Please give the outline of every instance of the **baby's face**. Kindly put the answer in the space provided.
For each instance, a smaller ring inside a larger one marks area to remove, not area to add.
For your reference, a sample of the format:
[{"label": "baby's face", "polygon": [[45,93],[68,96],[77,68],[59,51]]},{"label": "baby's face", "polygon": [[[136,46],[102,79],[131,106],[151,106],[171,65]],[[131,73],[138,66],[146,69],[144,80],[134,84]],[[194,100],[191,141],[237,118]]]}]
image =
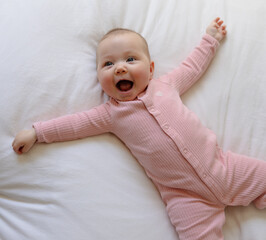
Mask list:
[{"label": "baby's face", "polygon": [[137,96],[145,90],[153,76],[154,68],[154,63],[150,61],[147,51],[146,46],[141,37],[134,33],[123,33],[115,35],[111,35],[99,43],[97,51],[97,71],[98,79],[105,93],[112,98],[122,101],[128,101],[136,99]]}]

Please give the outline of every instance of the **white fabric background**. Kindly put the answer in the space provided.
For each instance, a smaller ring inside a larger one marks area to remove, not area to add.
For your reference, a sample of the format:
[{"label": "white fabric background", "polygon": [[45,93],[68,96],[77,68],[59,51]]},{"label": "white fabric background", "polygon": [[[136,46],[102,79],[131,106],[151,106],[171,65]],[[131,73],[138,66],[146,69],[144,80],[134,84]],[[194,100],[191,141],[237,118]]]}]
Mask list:
[{"label": "white fabric background", "polygon": [[[0,110],[0,240],[86,240],[90,239],[143,240],[172,240],[179,239],[170,223],[158,193],[139,165],[122,143],[115,137],[109,134],[71,142],[51,144],[38,144],[27,154],[18,157],[10,147],[14,137],[19,130],[31,127],[32,122],[48,119],[62,115],[88,109],[106,100],[97,81],[95,67],[95,51],[97,43],[104,33],[114,27],[126,27],[140,32],[148,41],[152,58],[155,62],[155,76],[161,75],[171,70],[179,64],[199,42],[208,24],[217,16],[223,17],[227,25],[228,34],[206,74],[183,98],[187,106],[199,115],[203,123],[217,133],[219,144],[226,150],[230,149],[237,152],[266,160],[266,78],[266,5],[264,0],[164,0],[4,0],[0,0],[0,79],[1,83]],[[226,223],[224,227],[225,240],[266,240],[266,210],[259,211],[252,206],[228,208],[226,212]]]}]

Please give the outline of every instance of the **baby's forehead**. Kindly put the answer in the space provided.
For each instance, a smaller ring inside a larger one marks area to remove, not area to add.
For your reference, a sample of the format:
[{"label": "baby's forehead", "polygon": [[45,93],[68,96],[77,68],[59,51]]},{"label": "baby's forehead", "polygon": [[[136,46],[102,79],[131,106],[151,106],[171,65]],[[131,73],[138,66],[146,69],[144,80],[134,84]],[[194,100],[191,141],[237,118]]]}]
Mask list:
[{"label": "baby's forehead", "polygon": [[134,42],[135,44],[139,44],[142,48],[143,46],[143,52],[144,50],[150,59],[150,56],[147,42],[146,41],[141,35],[133,31],[123,30],[120,30],[116,31],[112,31],[106,34],[99,42],[97,48],[97,58],[101,51],[99,51],[102,45],[108,45],[110,39],[110,42],[116,38],[119,38],[120,40],[121,41],[125,41],[123,42],[127,43],[129,37],[135,38]]},{"label": "baby's forehead", "polygon": [[116,36],[127,35],[125,36],[130,35],[138,36],[138,37],[143,39],[143,41],[145,41],[146,43],[146,41],[141,34],[138,33],[132,30],[124,28],[116,28],[114,29],[113,29],[108,32],[104,35],[100,41],[100,42],[109,37]]},{"label": "baby's forehead", "polygon": [[102,38],[98,44],[98,48],[100,46],[102,42],[109,42],[109,40],[113,40],[119,37],[120,41],[123,41],[127,42],[129,38],[135,38],[137,44],[138,43],[142,43],[146,46],[145,41],[141,36],[134,32],[120,31],[116,32],[113,32],[106,35]]}]

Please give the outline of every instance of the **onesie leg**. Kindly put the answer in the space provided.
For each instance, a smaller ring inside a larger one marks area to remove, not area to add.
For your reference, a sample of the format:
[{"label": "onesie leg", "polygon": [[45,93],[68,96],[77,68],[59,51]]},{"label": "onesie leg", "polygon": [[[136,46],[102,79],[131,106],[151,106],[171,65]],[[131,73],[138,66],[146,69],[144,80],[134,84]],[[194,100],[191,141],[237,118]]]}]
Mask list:
[{"label": "onesie leg", "polygon": [[167,208],[168,214],[172,223],[175,227],[179,235],[180,240],[223,240],[222,228],[224,224],[225,220],[225,216],[224,211],[225,206],[221,204],[215,204],[207,200],[202,199],[197,195],[190,193],[182,192],[167,201]]},{"label": "onesie leg", "polygon": [[233,205],[239,205],[248,206],[253,200],[256,207],[261,209],[266,207],[266,161],[264,161],[237,154],[230,152],[228,152],[226,157],[228,166],[228,172],[226,178],[225,188],[225,192],[228,198],[228,202],[224,203],[232,206]]}]

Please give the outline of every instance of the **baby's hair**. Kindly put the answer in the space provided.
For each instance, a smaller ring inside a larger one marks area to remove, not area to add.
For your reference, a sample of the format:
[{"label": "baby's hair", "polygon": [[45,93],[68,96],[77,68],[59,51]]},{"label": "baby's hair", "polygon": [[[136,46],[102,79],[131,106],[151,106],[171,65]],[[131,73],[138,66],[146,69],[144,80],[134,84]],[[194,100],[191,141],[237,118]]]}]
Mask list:
[{"label": "baby's hair", "polygon": [[150,56],[148,44],[146,40],[142,35],[135,31],[130,29],[124,28],[115,28],[113,29],[112,29],[105,34],[99,42],[99,43],[102,42],[102,41],[110,36],[114,36],[116,35],[128,33],[132,33],[136,34],[142,39],[145,46],[145,48],[147,52],[147,54],[150,60]]}]

